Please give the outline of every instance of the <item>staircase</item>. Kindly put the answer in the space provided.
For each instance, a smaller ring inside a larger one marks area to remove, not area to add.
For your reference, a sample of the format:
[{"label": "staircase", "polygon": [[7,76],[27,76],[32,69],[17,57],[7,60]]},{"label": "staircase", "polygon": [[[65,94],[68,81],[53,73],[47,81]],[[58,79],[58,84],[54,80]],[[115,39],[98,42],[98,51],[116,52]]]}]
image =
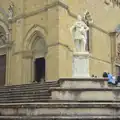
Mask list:
[{"label": "staircase", "polygon": [[23,102],[21,103],[32,102],[36,102],[49,101],[47,100],[51,99],[51,94],[49,90],[47,90],[51,87],[56,87],[60,85],[56,82],[47,82],[43,84],[37,83],[29,84],[21,85],[5,86],[0,88],[0,103],[18,103]]},{"label": "staircase", "polygon": [[[55,82],[48,82],[42,85],[40,84],[23,85],[17,86],[11,86],[0,88],[0,92],[5,95],[0,95],[0,120],[119,120],[120,118],[120,88],[118,87],[112,86],[108,86],[107,81],[107,79],[99,78],[83,78],[79,79],[68,78],[64,79],[60,79],[59,81]],[[4,99],[6,95],[6,99],[4,101]]]}]

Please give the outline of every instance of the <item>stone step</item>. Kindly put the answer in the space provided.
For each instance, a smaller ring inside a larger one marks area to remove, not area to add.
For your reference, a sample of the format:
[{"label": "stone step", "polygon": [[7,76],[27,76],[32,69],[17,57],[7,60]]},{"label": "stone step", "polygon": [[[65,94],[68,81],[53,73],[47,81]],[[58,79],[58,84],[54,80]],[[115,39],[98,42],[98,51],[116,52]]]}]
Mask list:
[{"label": "stone step", "polygon": [[26,84],[14,85],[10,85],[6,86],[8,85],[4,86],[0,86],[0,89],[9,88],[17,88],[21,87],[19,88],[24,87],[33,87],[38,86],[49,85],[47,86],[52,85],[54,85],[58,83],[57,81],[53,81],[55,82],[50,82],[40,83],[36,83]]},{"label": "stone step", "polygon": [[0,88],[0,92],[7,91],[21,90],[22,89],[27,90],[35,88],[34,89],[40,88],[44,88],[55,87],[59,86],[59,84],[54,84],[52,85],[41,85],[33,86],[29,86],[25,87],[21,85],[20,87],[12,87],[14,86],[10,87]]},{"label": "stone step", "polygon": [[9,87],[18,87],[25,86],[23,87],[32,86],[41,85],[45,84],[43,85],[47,84],[45,85],[56,84],[58,82],[56,81],[52,81],[50,82],[38,83],[25,84],[15,85],[11,85],[3,86],[0,88]]},{"label": "stone step", "polygon": [[75,116],[77,115],[73,116],[61,116],[63,115],[56,116],[52,115],[54,116],[0,116],[0,120],[119,120],[120,118],[120,116]]},{"label": "stone step", "polygon": [[51,97],[49,96],[45,98],[41,97],[40,99],[36,98],[32,99],[28,99],[18,100],[20,99],[16,100],[8,100],[10,101],[1,100],[0,103],[2,104],[6,103],[4,104],[9,103],[25,103],[34,102],[32,103],[41,102],[49,102],[51,99]]},{"label": "stone step", "polygon": [[69,116],[102,116],[120,116],[120,103],[103,103],[105,102],[97,103],[84,103],[77,102],[71,103],[72,102],[66,103],[50,103],[52,102],[47,103],[43,102],[45,103],[24,103],[18,104],[20,103],[12,104],[0,104],[0,115],[3,116],[36,116]]},{"label": "stone step", "polygon": [[101,78],[63,78],[59,79],[58,83],[59,83],[61,88],[103,88],[108,87],[107,80],[109,79]]},{"label": "stone step", "polygon": [[58,88],[51,88],[50,90],[52,95],[51,96],[53,100],[66,100],[70,101],[68,100],[83,101],[110,101],[108,100],[115,101],[120,101],[120,88],[113,88],[115,89],[111,88],[82,88],[76,89],[78,88],[74,89]]},{"label": "stone step", "polygon": [[0,100],[8,100],[6,101],[11,100],[19,100],[23,99],[21,100],[28,99],[42,99],[40,98],[45,99],[47,98],[51,95],[49,94],[44,94],[46,95],[42,94],[43,95],[39,94],[41,95],[34,95],[36,96],[32,95],[30,96],[26,96],[22,95],[24,96],[20,96],[10,97],[11,96],[7,97],[1,97]]},{"label": "stone step", "polygon": [[[49,89],[51,87],[38,87],[40,88],[36,88],[26,89],[28,90],[24,89],[22,89],[10,90],[12,89],[0,91],[0,95],[2,93],[10,93],[8,92],[12,93],[11,92],[17,93],[22,92],[26,92],[33,91],[31,92],[38,91],[44,91]],[[54,87],[53,85],[52,88]],[[56,85],[55,87],[57,87]]]},{"label": "stone step", "polygon": [[31,95],[35,94],[39,94],[50,93],[49,90],[39,90],[41,91],[37,90],[35,91],[22,91],[12,92],[8,91],[10,92],[5,92],[4,94],[4,92],[0,94],[0,97],[14,95],[12,96],[17,95],[26,95],[31,94]]},{"label": "stone step", "polygon": [[47,92],[38,92],[36,93],[32,92],[34,93],[22,94],[12,94],[14,93],[9,94],[5,94],[0,96],[0,100],[5,98],[16,97],[25,97],[29,96],[27,97],[32,96],[51,96],[51,93]]},{"label": "stone step", "polygon": [[15,102],[27,102],[32,101],[30,102],[35,101],[33,102],[41,100],[44,99],[42,100],[46,99],[50,99],[52,97],[48,95],[44,95],[46,96],[30,96],[26,97],[22,96],[24,97],[20,97],[6,98],[0,98],[0,103],[4,103]]}]

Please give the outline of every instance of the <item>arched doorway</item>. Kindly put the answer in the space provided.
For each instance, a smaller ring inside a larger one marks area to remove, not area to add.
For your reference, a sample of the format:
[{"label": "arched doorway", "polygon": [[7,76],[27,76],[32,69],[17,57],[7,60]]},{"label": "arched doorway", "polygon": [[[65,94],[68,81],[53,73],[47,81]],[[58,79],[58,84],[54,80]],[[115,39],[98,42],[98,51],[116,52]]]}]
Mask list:
[{"label": "arched doorway", "polygon": [[45,60],[46,46],[44,39],[39,36],[36,36],[32,45],[33,59],[33,76],[34,82],[44,82],[45,80],[45,70],[46,72],[45,67],[46,69]]},{"label": "arched doorway", "polygon": [[[25,82],[26,80],[26,83],[30,83],[34,81],[36,81],[43,82],[44,80],[36,80],[36,78],[40,72],[39,73],[39,68],[42,68],[40,67],[36,68],[37,64],[39,64],[40,59],[44,59],[44,63],[46,64],[45,60],[47,49],[46,38],[47,34],[46,29],[42,26],[36,24],[34,25],[30,28],[26,34],[25,39],[23,45],[24,43],[24,50],[26,54],[24,54],[23,64],[24,63],[23,69],[24,67],[23,71],[24,75],[23,76]],[[47,71],[45,70],[46,66],[46,65],[44,65],[44,69],[41,71]],[[45,75],[44,75],[46,79],[46,75],[45,73],[47,72],[44,72]],[[41,77],[39,75],[38,79]],[[37,76],[36,74],[37,71]],[[40,64],[39,66],[41,66]]]}]

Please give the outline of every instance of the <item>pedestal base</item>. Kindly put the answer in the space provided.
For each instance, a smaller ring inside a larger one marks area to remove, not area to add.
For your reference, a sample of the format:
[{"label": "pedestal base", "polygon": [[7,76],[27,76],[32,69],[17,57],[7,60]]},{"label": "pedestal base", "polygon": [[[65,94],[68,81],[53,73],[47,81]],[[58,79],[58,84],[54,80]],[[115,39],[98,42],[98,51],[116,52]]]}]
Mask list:
[{"label": "pedestal base", "polygon": [[89,77],[90,77],[89,72],[89,53],[87,52],[76,52],[74,53],[73,54],[73,61],[72,76],[74,78]]}]

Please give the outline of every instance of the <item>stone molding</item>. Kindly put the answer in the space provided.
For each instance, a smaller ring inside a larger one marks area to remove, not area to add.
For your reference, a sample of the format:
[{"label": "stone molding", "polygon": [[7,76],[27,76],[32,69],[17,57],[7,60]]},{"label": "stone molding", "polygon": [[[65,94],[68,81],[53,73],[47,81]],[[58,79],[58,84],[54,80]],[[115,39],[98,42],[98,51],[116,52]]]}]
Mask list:
[{"label": "stone molding", "polygon": [[22,53],[22,57],[25,58],[33,58],[33,52],[31,51],[23,51]]},{"label": "stone molding", "polygon": [[111,64],[111,61],[103,60],[101,58],[97,58],[97,57],[91,55],[90,58],[96,60],[106,63]]},{"label": "stone molding", "polygon": [[74,52],[73,54],[76,56],[89,56],[89,52]]},{"label": "stone molding", "polygon": [[[17,21],[19,19],[30,17],[38,14],[42,12],[44,12],[51,8],[52,8],[58,5],[59,6],[67,10],[68,15],[76,19],[77,19],[77,15],[72,12],[71,11],[68,5],[64,4],[63,2],[57,1],[55,2],[54,2],[50,4],[49,4],[42,8],[32,12],[28,13],[21,14],[17,16],[13,17],[12,21],[8,21],[12,23]],[[94,24],[91,24],[91,26],[107,34],[109,34],[109,32],[108,32]]]},{"label": "stone molding", "polygon": [[116,89],[110,88],[63,88],[57,87],[59,88],[52,88],[52,87],[48,90],[51,91],[55,91],[53,90],[58,91],[71,91],[69,92],[74,91],[80,91],[78,92],[85,91],[114,91],[112,92],[120,91],[120,88],[114,88]]},{"label": "stone molding", "polygon": [[[54,43],[56,44],[47,45],[47,49],[48,48],[60,45],[66,48],[71,52],[73,52],[73,51],[68,45],[61,43]],[[31,50],[25,50],[23,51],[18,51],[13,53],[13,55],[21,54],[25,54],[23,55],[25,59],[26,57],[25,58],[26,54],[28,57],[28,53],[29,54],[31,58],[30,51],[32,54]]]},{"label": "stone molding", "polygon": [[13,47],[12,46],[12,44],[6,44],[1,46],[0,45],[0,49],[9,48]]},{"label": "stone molding", "polygon": [[42,12],[44,12],[51,8],[56,6],[59,5],[59,1],[55,1],[57,2],[54,2],[51,4],[46,5],[44,8],[39,9],[35,11],[33,11],[29,13],[20,14],[20,15],[13,17],[12,21],[10,22],[15,22],[19,19],[30,17],[38,14]]},{"label": "stone molding", "polygon": [[104,108],[109,108],[107,107],[112,108],[117,108],[115,107],[120,108],[120,104],[116,103],[112,104],[114,103],[108,103],[110,102],[105,103],[99,102],[101,103],[86,103],[88,104],[84,103],[79,103],[74,101],[74,102],[71,103],[67,102],[69,103],[64,103],[64,105],[60,103],[44,103],[46,104],[42,103],[31,103],[33,104],[29,103],[24,103],[26,104],[22,103],[16,103],[18,104],[12,103],[0,104],[0,108],[4,108],[2,109],[9,108],[28,108],[28,107],[32,109],[36,108],[36,105],[38,109],[39,107],[42,108],[47,108],[45,107],[52,108],[58,108],[58,107],[62,108],[66,107],[64,108],[72,108],[70,107],[74,108],[72,107],[77,108],[99,108],[97,107]]},{"label": "stone molding", "polygon": [[106,80],[107,81],[109,79],[105,78],[101,78],[103,77],[95,78],[91,77],[89,78],[60,78],[58,81],[58,83],[61,83],[65,81],[65,82],[68,81],[77,81],[75,82],[80,81],[84,81],[82,80],[87,81],[100,82],[104,82]]},{"label": "stone molding", "polygon": [[[28,30],[27,34],[25,35],[25,37],[24,37],[24,50],[32,49],[30,47],[32,45],[33,42],[33,38],[36,37],[37,35],[40,36],[41,38],[43,38],[44,42],[46,43],[45,40],[46,40],[47,30],[44,27],[36,24],[35,24]],[[46,45],[48,45],[46,44]]]},{"label": "stone molding", "polygon": [[89,25],[93,28],[94,28],[108,35],[112,32],[105,31],[104,29],[103,29],[94,24]]},{"label": "stone molding", "polygon": [[67,45],[63,43],[57,42],[59,43],[54,43],[47,46],[49,49],[51,47],[60,45],[66,48],[71,52],[73,52],[73,50]]}]

